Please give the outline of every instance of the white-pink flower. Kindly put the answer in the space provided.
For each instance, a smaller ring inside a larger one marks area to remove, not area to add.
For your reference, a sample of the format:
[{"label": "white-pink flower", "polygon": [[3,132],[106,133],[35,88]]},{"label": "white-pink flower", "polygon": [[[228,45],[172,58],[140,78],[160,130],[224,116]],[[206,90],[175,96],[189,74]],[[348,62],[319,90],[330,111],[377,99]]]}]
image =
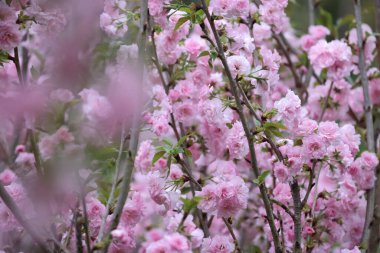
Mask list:
[{"label": "white-pink flower", "polygon": [[235,78],[238,76],[248,75],[250,73],[251,69],[251,65],[247,59],[245,57],[237,55],[235,55],[227,58],[227,60],[228,66],[231,72],[233,77]]}]

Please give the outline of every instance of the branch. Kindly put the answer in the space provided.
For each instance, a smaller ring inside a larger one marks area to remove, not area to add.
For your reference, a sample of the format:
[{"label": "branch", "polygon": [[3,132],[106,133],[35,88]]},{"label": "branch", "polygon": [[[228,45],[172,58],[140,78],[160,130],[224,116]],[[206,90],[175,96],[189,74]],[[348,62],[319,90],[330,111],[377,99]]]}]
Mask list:
[{"label": "branch", "polygon": [[[226,59],[221,41],[213,19],[210,14],[205,0],[201,0],[202,8],[211,27],[212,32],[216,42],[219,59],[220,59],[225,70],[230,83],[230,87],[233,95],[235,99],[238,113],[244,129],[245,135],[246,135],[250,151],[251,163],[252,167],[255,177],[259,177],[259,169],[258,169],[254,145],[250,131],[244,115],[242,106],[236,82],[232,75],[228,65]],[[274,222],[274,218],[273,209],[270,202],[265,184],[261,184],[259,188],[263,198],[264,204],[266,210],[268,221],[271,231],[273,239],[275,250],[276,253],[281,253],[282,251],[278,232]]]},{"label": "branch", "polygon": [[294,253],[301,253],[302,251],[301,247],[302,243],[302,229],[301,218],[302,212],[301,205],[300,192],[300,188],[299,186],[296,178],[293,178],[293,182],[290,184],[291,188],[291,190],[294,206],[294,233],[295,237],[294,244]]},{"label": "branch", "polygon": [[[380,197],[380,180],[376,180],[375,187],[375,206],[373,224],[373,229],[371,230],[368,247],[370,249],[376,250],[377,248],[377,252],[380,252]],[[378,34],[380,31],[380,0],[375,0],[375,15],[376,19],[375,32]],[[376,40],[377,56],[378,66],[380,63],[380,40],[379,36],[376,36]],[[379,178],[380,174],[380,169],[379,165],[376,169],[377,178]]]},{"label": "branch", "polygon": [[276,34],[273,31],[273,36],[280,48],[287,61],[288,65],[289,68],[292,74],[295,81],[296,88],[301,89],[299,90],[304,90],[301,80],[290,57],[290,56],[286,49],[281,37],[280,37]]},{"label": "branch", "polygon": [[75,230],[76,237],[76,241],[77,253],[83,253],[82,236],[81,229],[81,225],[79,219],[79,203],[78,203],[76,208],[74,211]]},{"label": "branch", "polygon": [[118,152],[118,154],[115,166],[115,173],[113,182],[110,195],[107,201],[104,216],[103,215],[102,220],[97,240],[98,241],[102,238],[107,218],[109,214],[109,210],[115,194],[117,184],[120,171],[120,164],[124,147],[125,127],[125,122],[123,121],[121,134],[120,139],[120,144]]},{"label": "branch", "polygon": [[14,57],[10,57],[10,59],[14,62],[17,72],[19,81],[21,85],[25,85],[20,64],[18,48],[16,48],[18,47],[14,48]]},{"label": "branch", "polygon": [[[140,118],[139,109],[137,109],[132,118],[131,137],[129,145],[128,157],[126,163],[123,179],[120,191],[114,212],[113,213],[109,227],[105,236],[104,235],[105,245],[102,252],[107,253],[109,245],[111,241],[111,232],[116,229],[119,223],[122,212],[128,196],[130,190],[130,186],[132,179],[134,164],[134,160],[137,150],[139,140],[140,126]],[[138,43],[139,47],[139,58],[141,66],[140,75],[140,80],[144,80],[143,76],[144,74],[144,67],[143,60],[146,48],[146,39],[147,21],[148,9],[147,4],[147,0],[142,0],[140,8],[140,27]]]},{"label": "branch", "polygon": [[315,5],[314,0],[308,0],[308,10],[309,22],[309,26],[313,26],[315,22],[315,14],[314,9]]},{"label": "branch", "polygon": [[241,252],[241,250],[239,246],[237,238],[230,223],[229,222],[226,218],[222,218],[224,222],[227,227],[230,234],[234,241],[235,247],[235,251],[239,253]]},{"label": "branch", "polygon": [[330,85],[327,96],[326,97],[324,101],[324,102],[323,106],[322,111],[318,120],[318,124],[319,123],[323,120],[323,117],[327,109],[328,103],[329,98],[331,97],[331,93],[334,85],[333,81]]},{"label": "branch", "polygon": [[[366,134],[367,148],[369,152],[375,152],[374,133],[374,129],[372,111],[372,104],[369,92],[369,86],[368,79],[366,71],[366,67],[364,54],[363,33],[362,29],[361,6],[361,0],[353,0],[357,27],[357,35],[359,51],[359,67],[364,96],[365,124],[366,122]],[[375,187],[367,191],[367,205],[365,221],[363,232],[361,240],[361,244],[368,247],[369,238],[371,231],[371,227],[373,219],[374,214],[375,202]],[[375,178],[375,186],[378,182]]]},{"label": "branch", "polygon": [[286,205],[275,199],[270,199],[270,201],[282,208],[292,219],[293,221],[295,220],[295,216],[294,215],[291,211]]},{"label": "branch", "polygon": [[314,185],[313,181],[314,175],[314,171],[316,164],[316,162],[313,162],[313,167],[310,169],[309,180],[308,188],[303,200],[302,199],[301,206],[301,210],[303,209],[307,202],[312,189]]},{"label": "branch", "polygon": [[35,231],[33,226],[27,222],[25,218],[23,216],[21,211],[17,206],[13,199],[12,198],[8,193],[0,181],[0,196],[4,203],[9,209],[15,217],[20,224],[20,225],[24,227],[25,231],[28,233],[41,249],[44,252],[49,252],[44,243],[42,238],[40,237],[38,232]]}]

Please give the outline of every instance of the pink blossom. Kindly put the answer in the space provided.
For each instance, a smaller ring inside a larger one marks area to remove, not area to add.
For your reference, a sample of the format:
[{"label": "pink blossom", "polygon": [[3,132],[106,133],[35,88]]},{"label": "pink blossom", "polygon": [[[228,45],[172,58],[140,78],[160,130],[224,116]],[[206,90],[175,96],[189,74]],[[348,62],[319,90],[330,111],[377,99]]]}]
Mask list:
[{"label": "pink blossom", "polygon": [[74,136],[70,133],[68,128],[65,126],[63,126],[59,128],[54,135],[55,138],[59,141],[63,143],[68,143],[73,141],[74,140]]},{"label": "pink blossom", "polygon": [[6,21],[12,23],[16,23],[17,18],[15,10],[7,5],[5,2],[0,2],[0,20],[2,21]]},{"label": "pink blossom", "polygon": [[276,165],[274,169],[274,174],[279,181],[283,183],[286,183],[288,179],[289,175],[287,167],[281,163],[276,163]]},{"label": "pink blossom", "polygon": [[201,246],[203,238],[204,238],[204,234],[202,230],[198,228],[196,229],[190,233],[191,238],[191,242],[192,248],[197,248]]},{"label": "pink blossom", "polygon": [[33,168],[35,164],[35,159],[34,154],[25,152],[21,152],[23,153],[18,154],[17,159],[16,157],[15,163],[23,167],[29,168]]},{"label": "pink blossom", "polygon": [[261,44],[263,41],[271,37],[271,30],[269,25],[263,22],[261,24],[255,23],[253,26],[253,33],[255,41],[255,43]]},{"label": "pink blossom", "polygon": [[165,240],[159,240],[154,242],[153,242],[149,244],[149,245],[146,249],[146,253],[169,253],[171,252],[171,248],[167,241]]},{"label": "pink blossom", "polygon": [[165,182],[164,178],[161,178],[159,174],[156,171],[155,173],[151,173],[150,172],[148,181],[149,193],[153,201],[157,203],[159,205],[164,205],[164,204],[168,205],[169,199],[169,197],[164,188],[165,184]]},{"label": "pink blossom", "polygon": [[361,155],[359,159],[360,159],[361,164],[365,170],[373,171],[376,166],[378,165],[379,161],[375,154],[373,153],[367,152],[369,151],[364,151]]},{"label": "pink blossom", "polygon": [[310,48],[309,59],[314,68],[319,72],[323,69],[327,69],[329,77],[336,81],[341,79],[348,75],[351,69],[351,57],[352,55],[351,50],[346,43],[338,40],[335,40],[328,43],[324,40],[320,40],[317,44]]},{"label": "pink blossom", "polygon": [[15,176],[14,172],[9,169],[6,169],[0,173],[0,183],[4,185],[4,186],[8,186],[8,185],[12,184],[12,183],[16,178],[16,174]]},{"label": "pink blossom", "polygon": [[56,89],[50,93],[50,97],[53,101],[57,101],[63,103],[67,103],[73,100],[74,99],[74,95],[73,94],[70,90],[64,89]]},{"label": "pink blossom", "polygon": [[17,145],[15,149],[15,153],[18,154],[26,151],[26,149],[24,145]]},{"label": "pink blossom", "polygon": [[168,243],[173,251],[174,252],[186,252],[190,250],[190,247],[189,242],[186,237],[183,236],[178,233],[174,233],[174,234],[167,236],[166,240],[167,238]]},{"label": "pink blossom", "polygon": [[154,155],[154,151],[150,140],[146,140],[141,143],[135,159],[135,164],[136,168],[145,173],[147,173],[150,169],[152,165],[152,160]]},{"label": "pink blossom", "polygon": [[324,38],[331,33],[330,32],[325,26],[319,25],[313,25],[315,26],[310,26],[308,29],[310,35],[317,40],[323,39]]},{"label": "pink blossom", "polygon": [[89,219],[93,219],[97,217],[102,217],[104,214],[106,210],[105,206],[97,199],[93,197],[89,197],[86,201],[87,208],[87,212],[89,217]]},{"label": "pink blossom", "polygon": [[299,98],[293,91],[289,90],[284,98],[274,103],[274,108],[278,109],[278,113],[279,117],[286,120],[295,118],[298,114],[301,106],[301,102]]},{"label": "pink blossom", "polygon": [[128,199],[127,203],[124,205],[120,220],[121,220],[122,224],[126,226],[135,226],[142,218],[144,214],[145,204],[144,206],[144,201],[140,193],[134,193],[131,199]]},{"label": "pink blossom", "polygon": [[121,252],[127,252],[134,248],[135,246],[135,242],[134,233],[132,229],[127,227],[125,228],[119,228],[111,232],[112,238],[113,239],[112,243],[110,247],[110,252],[114,253]]},{"label": "pink blossom", "polygon": [[79,94],[81,97],[83,101],[82,109],[84,113],[90,121],[96,122],[105,120],[111,116],[112,111],[112,107],[110,103],[107,99],[106,97],[100,95],[96,90],[92,89],[83,89]]},{"label": "pink blossom", "polygon": [[342,249],[340,253],[361,253],[361,252],[357,246],[355,246],[355,247],[350,250],[351,249]]},{"label": "pink blossom", "polygon": [[162,13],[164,9],[164,5],[169,1],[166,0],[149,0],[148,2],[148,6],[150,15],[155,16],[156,16]]},{"label": "pink blossom", "polygon": [[225,0],[211,0],[210,3],[210,8],[215,15],[220,15],[228,17],[235,16],[245,16],[248,14],[249,6],[249,1],[247,0],[235,0],[231,1]]},{"label": "pink blossom", "polygon": [[281,61],[281,58],[277,51],[274,48],[273,52],[265,47],[262,47],[260,53],[263,59],[263,64],[271,71],[277,72],[279,69]]},{"label": "pink blossom", "polygon": [[228,217],[236,215],[239,211],[247,207],[247,202],[249,189],[248,188],[240,177],[234,177],[231,181],[219,183],[217,186],[217,194],[218,198],[217,213],[218,217]]},{"label": "pink blossom", "polygon": [[201,52],[207,49],[207,45],[203,39],[202,39],[198,36],[193,36],[191,37],[185,41],[185,47],[186,51],[190,54],[190,57],[194,60],[196,59]]},{"label": "pink blossom", "polygon": [[56,138],[53,136],[44,136],[40,141],[38,145],[41,153],[41,157],[45,160],[46,160],[52,157],[55,151],[55,150],[59,143],[57,142],[57,138]]},{"label": "pink blossom", "polygon": [[369,81],[369,83],[370,93],[372,102],[377,105],[380,105],[380,78],[376,78]]},{"label": "pink blossom", "polygon": [[214,184],[209,184],[203,187],[201,192],[197,192],[196,196],[198,196],[202,198],[202,200],[199,204],[198,207],[205,212],[210,213],[212,213],[216,211],[217,209],[217,203],[218,199],[217,192],[217,186]]},{"label": "pink blossom", "polygon": [[276,33],[278,33],[285,30],[289,26],[289,22],[287,17],[283,9],[287,6],[288,2],[287,0],[278,1],[276,0],[265,0],[262,5],[259,6],[259,12],[263,21],[268,24],[274,26],[274,29]]},{"label": "pink blossom", "polygon": [[318,135],[322,137],[328,142],[330,143],[335,140],[338,136],[339,132],[339,127],[335,122],[327,121],[326,122],[322,122],[319,124],[318,131]]},{"label": "pink blossom", "polygon": [[202,244],[201,253],[231,253],[234,251],[235,247],[233,243],[230,238],[230,237],[219,235],[217,235],[212,238],[206,238],[204,239]]},{"label": "pink blossom", "polygon": [[325,141],[321,136],[314,134],[303,138],[303,153],[306,159],[315,158],[319,159],[322,158],[325,154],[326,150]]},{"label": "pink blossom", "polygon": [[235,78],[239,76],[247,75],[250,73],[251,69],[251,65],[247,59],[245,57],[237,55],[235,55],[227,58],[227,60],[228,66],[231,72],[233,77]]},{"label": "pink blossom", "polygon": [[232,127],[228,132],[226,140],[226,144],[230,154],[231,158],[241,159],[245,157],[249,152],[249,149],[246,137],[245,136],[244,130],[241,122],[235,122]]},{"label": "pink blossom", "polygon": [[273,194],[276,198],[276,200],[280,201],[286,204],[287,203],[291,203],[289,202],[291,199],[291,194],[289,185],[285,183],[280,183],[276,185],[276,186],[273,190]]},{"label": "pink blossom", "polygon": [[354,126],[350,124],[346,124],[339,129],[340,133],[339,134],[340,138],[343,142],[349,146],[350,150],[353,154],[355,154],[359,151],[360,139],[360,135],[356,133]]},{"label": "pink blossom", "polygon": [[170,174],[169,176],[171,180],[176,181],[174,180],[179,180],[183,175],[183,173],[179,166],[178,166],[174,164],[172,165],[171,166],[170,170]]},{"label": "pink blossom", "polygon": [[300,38],[302,47],[303,50],[307,51],[313,46],[317,43],[317,40],[311,35],[308,34],[304,35]]},{"label": "pink blossom", "polygon": [[303,136],[307,136],[313,134],[311,133],[315,133],[318,127],[318,126],[317,122],[311,119],[305,118],[307,119],[303,119],[300,123],[300,125],[298,125],[298,129],[296,131],[297,135]]},{"label": "pink blossom", "polygon": [[8,50],[12,50],[13,48],[17,47],[21,40],[22,35],[21,34],[18,27],[15,23],[7,22],[0,21],[0,49],[8,51]]}]

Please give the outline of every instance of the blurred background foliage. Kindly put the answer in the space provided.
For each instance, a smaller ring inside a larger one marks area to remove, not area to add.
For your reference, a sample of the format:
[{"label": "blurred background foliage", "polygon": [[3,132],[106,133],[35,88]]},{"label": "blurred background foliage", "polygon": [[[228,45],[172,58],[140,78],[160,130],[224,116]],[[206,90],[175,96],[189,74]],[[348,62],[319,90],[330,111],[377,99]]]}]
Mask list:
[{"label": "blurred background foliage", "polygon": [[[350,25],[350,21],[354,19],[353,0],[316,0],[318,6],[316,12],[317,24],[320,24],[326,22],[326,15],[323,14],[323,10],[331,14],[332,19],[334,26],[338,21],[339,19],[344,20],[345,25],[339,29],[339,36],[345,36],[344,32]],[[290,0],[287,10],[291,23],[293,28],[300,33],[306,33],[309,24],[308,17],[308,0]],[[375,31],[375,5],[374,0],[362,0],[362,12],[363,22],[369,24]]]}]

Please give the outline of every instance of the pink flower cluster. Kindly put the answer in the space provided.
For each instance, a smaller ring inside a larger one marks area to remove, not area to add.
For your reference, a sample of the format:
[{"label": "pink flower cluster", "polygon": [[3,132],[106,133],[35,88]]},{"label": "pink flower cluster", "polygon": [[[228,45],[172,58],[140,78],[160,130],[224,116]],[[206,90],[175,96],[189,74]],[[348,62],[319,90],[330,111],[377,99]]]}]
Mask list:
[{"label": "pink flower cluster", "polygon": [[11,50],[16,47],[18,46],[18,45],[21,41],[22,33],[21,33],[19,25],[16,24],[17,18],[16,12],[13,8],[8,6],[5,2],[0,2],[0,50],[7,50],[5,51]]}]

